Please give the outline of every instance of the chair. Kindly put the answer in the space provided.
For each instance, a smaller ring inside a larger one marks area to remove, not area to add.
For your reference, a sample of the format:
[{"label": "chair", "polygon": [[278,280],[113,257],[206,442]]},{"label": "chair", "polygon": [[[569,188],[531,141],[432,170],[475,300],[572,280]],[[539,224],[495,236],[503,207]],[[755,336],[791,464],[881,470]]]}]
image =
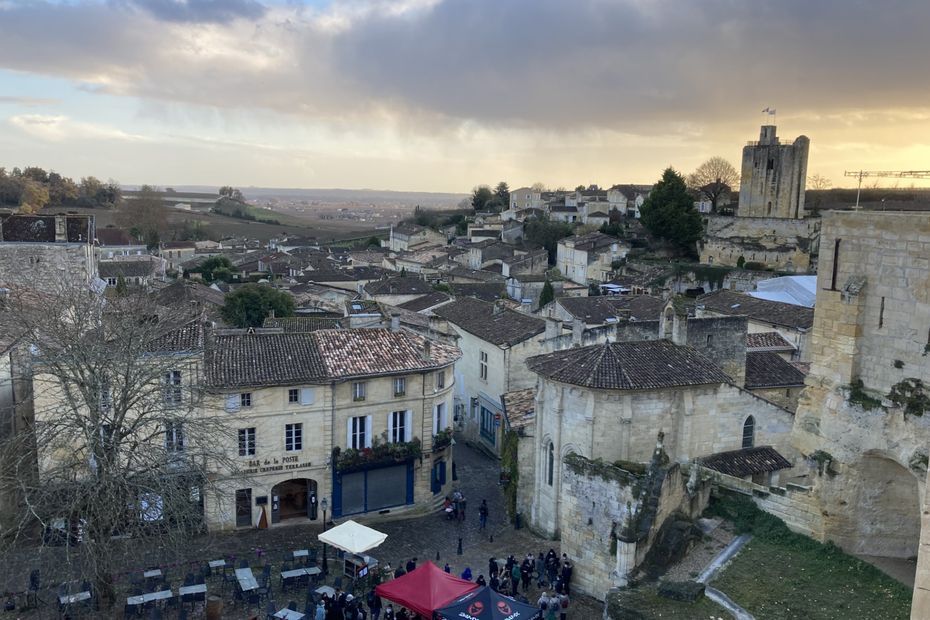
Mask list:
[{"label": "chair", "polygon": [[298,606],[296,602],[292,600],[293,601],[289,601],[287,608],[292,611],[297,611],[297,606]]},{"label": "chair", "polygon": [[249,563],[247,559],[242,559],[239,564],[239,569],[245,568],[249,568]]},{"label": "chair", "polygon": [[266,620],[275,620],[276,604],[272,601],[268,601],[266,605]]},{"label": "chair", "polygon": [[187,573],[187,574],[184,579],[183,586],[189,586],[194,585],[195,581],[195,577],[193,573]]}]

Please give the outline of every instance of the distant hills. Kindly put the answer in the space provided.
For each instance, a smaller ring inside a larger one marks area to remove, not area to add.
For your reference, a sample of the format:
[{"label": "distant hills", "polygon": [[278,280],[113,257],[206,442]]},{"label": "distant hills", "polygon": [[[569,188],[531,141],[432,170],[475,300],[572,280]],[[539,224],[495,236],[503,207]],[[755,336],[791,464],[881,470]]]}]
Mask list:
[{"label": "distant hills", "polygon": [[[303,201],[321,203],[332,203],[372,205],[419,205],[424,207],[453,208],[469,195],[452,193],[379,190],[364,189],[312,188],[280,188],[246,187],[237,186],[247,200],[264,201]],[[158,185],[163,190],[170,188],[179,193],[204,193],[217,194],[219,186],[185,185]],[[138,187],[132,186],[124,186],[124,190],[132,191]]]}]

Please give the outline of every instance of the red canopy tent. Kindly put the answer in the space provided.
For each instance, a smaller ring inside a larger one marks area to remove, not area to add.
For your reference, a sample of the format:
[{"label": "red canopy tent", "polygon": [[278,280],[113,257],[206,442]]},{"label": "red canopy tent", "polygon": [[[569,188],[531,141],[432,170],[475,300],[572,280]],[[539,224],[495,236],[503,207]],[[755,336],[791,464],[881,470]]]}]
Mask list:
[{"label": "red canopy tent", "polygon": [[428,561],[407,574],[376,587],[375,594],[415,612],[426,618],[432,618],[435,610],[443,607],[452,601],[480,587],[476,584],[446,573],[434,564]]}]

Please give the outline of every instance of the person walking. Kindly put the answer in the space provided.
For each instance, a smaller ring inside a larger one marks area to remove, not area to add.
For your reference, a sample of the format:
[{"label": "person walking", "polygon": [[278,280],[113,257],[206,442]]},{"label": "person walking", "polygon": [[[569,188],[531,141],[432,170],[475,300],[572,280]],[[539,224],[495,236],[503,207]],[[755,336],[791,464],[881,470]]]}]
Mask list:
[{"label": "person walking", "polygon": [[483,498],[479,507],[479,529],[486,529],[487,524],[488,514],[489,513],[487,503]]}]

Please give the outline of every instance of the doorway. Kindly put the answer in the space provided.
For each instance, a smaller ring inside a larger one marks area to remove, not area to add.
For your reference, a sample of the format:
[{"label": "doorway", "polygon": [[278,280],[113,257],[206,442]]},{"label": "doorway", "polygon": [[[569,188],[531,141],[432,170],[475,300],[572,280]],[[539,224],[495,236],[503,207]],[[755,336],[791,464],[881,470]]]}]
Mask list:
[{"label": "doorway", "polygon": [[283,520],[295,518],[302,518],[317,519],[317,481],[310,479],[293,479],[279,483],[272,488],[272,523],[277,523]]}]

